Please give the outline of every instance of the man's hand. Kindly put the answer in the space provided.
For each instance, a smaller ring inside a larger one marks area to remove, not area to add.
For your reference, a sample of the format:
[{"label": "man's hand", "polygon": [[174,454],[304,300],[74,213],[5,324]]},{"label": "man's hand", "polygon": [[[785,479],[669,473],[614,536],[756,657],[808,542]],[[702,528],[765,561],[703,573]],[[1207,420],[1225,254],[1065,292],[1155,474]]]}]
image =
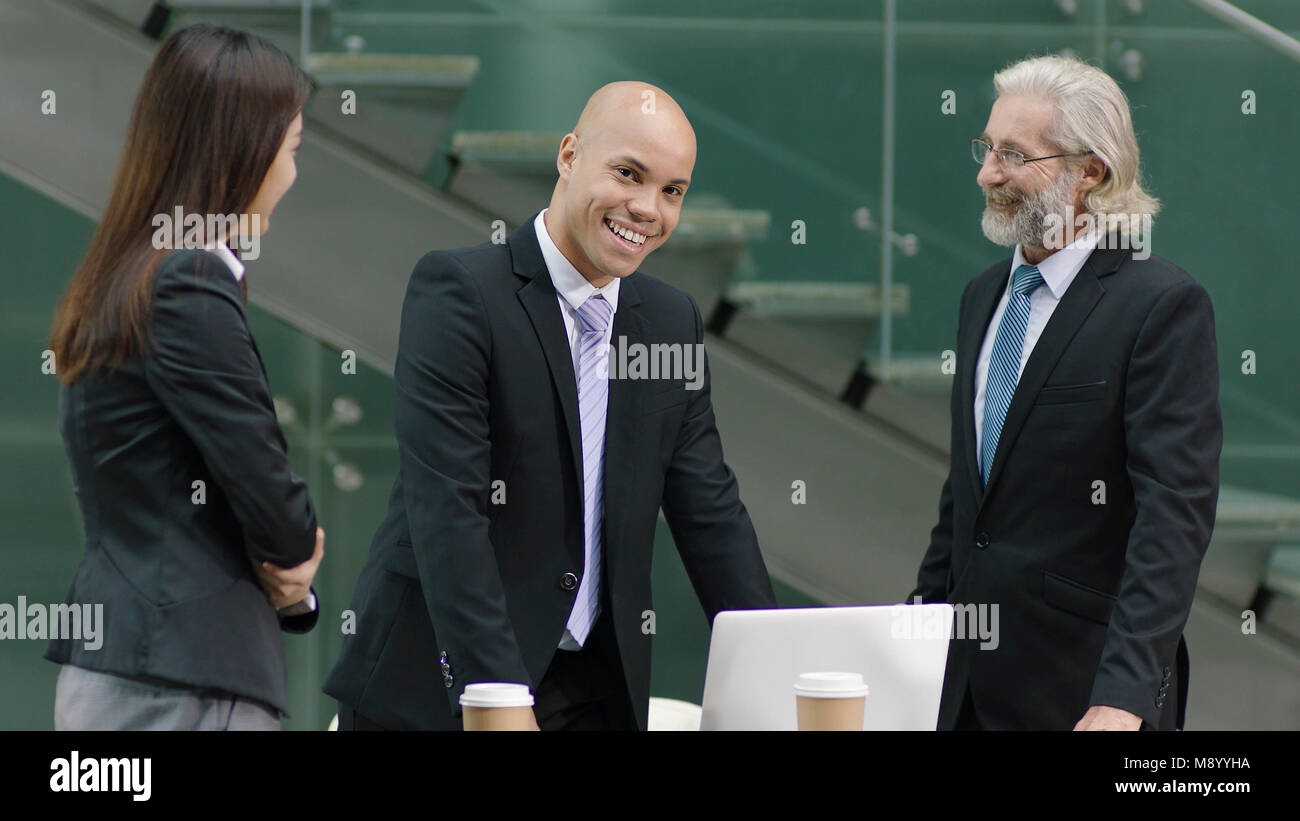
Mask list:
[{"label": "man's hand", "polygon": [[299,565],[289,568],[282,568],[269,562],[258,562],[250,557],[256,576],[273,608],[279,610],[303,600],[310,590],[312,582],[324,554],[325,531],[317,526],[315,549],[311,558]]},{"label": "man's hand", "polygon": [[1142,722],[1140,717],[1123,709],[1101,705],[1094,705],[1089,708],[1081,719],[1074,727],[1074,731],[1092,731],[1119,730],[1134,731],[1139,730]]}]

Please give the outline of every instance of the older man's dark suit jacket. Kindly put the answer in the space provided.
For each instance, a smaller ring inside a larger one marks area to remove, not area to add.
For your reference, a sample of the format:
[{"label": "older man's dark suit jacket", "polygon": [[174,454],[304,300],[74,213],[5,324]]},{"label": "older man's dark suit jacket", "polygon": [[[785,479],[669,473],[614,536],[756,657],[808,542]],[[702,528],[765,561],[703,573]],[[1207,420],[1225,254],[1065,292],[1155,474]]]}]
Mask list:
[{"label": "older man's dark suit jacket", "polygon": [[1213,311],[1206,290],[1184,272],[1161,258],[1134,259],[1132,250],[1098,250],[1091,254],[1054,311],[1025,366],[1006,416],[987,487],[982,489],[975,449],[974,382],[979,348],[1008,278],[1010,260],[1002,260],[969,283],[960,302],[956,380],[952,393],[951,471],[941,493],[940,514],[912,594],[924,601],[999,605],[998,648],[979,650],[979,638],[952,641],[937,726],[952,729],[969,686],[980,724],[987,728],[1071,729],[1091,705],[1111,705],[1141,716],[1146,727],[1182,727],[1188,678],[1186,646],[1182,636],[1215,517],[1222,435]]},{"label": "older man's dark suit jacket", "polygon": [[[368,719],[391,729],[458,729],[460,695],[469,682],[520,682],[536,687],[558,649],[583,567],[583,521],[577,390],[570,349],[557,297],[530,219],[502,243],[428,254],[415,266],[404,303],[397,361],[395,423],[400,463],[386,518],[378,529],[353,596],[357,632],[344,636],[342,654],[323,689]],[[661,505],[692,583],[710,621],[720,610],[775,607],[774,595],[749,516],[723,456],[706,381],[694,391],[682,380],[610,379],[604,461],[603,582],[632,707],[643,730],[648,710],[651,637],[643,628],[652,609],[650,573],[656,522]],[[622,280],[612,331],[613,342],[702,344],[702,317],[689,295],[636,272]],[[494,504],[494,482],[505,499]]]}]

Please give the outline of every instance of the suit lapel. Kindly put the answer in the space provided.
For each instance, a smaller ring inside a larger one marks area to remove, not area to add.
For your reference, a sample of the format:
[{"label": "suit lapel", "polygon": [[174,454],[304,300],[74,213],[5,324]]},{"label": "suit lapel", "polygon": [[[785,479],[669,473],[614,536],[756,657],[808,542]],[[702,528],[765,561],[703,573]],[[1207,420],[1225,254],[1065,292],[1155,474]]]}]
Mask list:
[{"label": "suit lapel", "polygon": [[988,484],[985,489],[985,498],[996,482],[1039,391],[1079,329],[1105,293],[1099,278],[1114,271],[1127,252],[1097,250],[1090,255],[1056,307],[1029,357],[1012,398],[1001,430]]},{"label": "suit lapel", "polygon": [[[610,549],[620,543],[623,522],[624,496],[635,465],[634,457],[639,436],[640,413],[648,386],[646,380],[627,379],[617,368],[622,362],[611,362],[604,448],[603,481],[604,516],[604,547],[607,560],[606,570],[612,582],[617,566],[618,550]],[[641,315],[639,294],[636,284],[638,275],[634,274],[621,280],[619,287],[618,308],[614,315],[611,342],[615,352],[646,341],[645,318]]]},{"label": "suit lapel", "polygon": [[975,438],[974,401],[976,372],[984,336],[1006,284],[1009,260],[998,264],[981,276],[972,294],[969,320],[965,324],[962,338],[958,340],[959,350],[968,352],[959,375],[962,392],[961,400],[962,420],[965,430],[965,457],[970,485],[975,491],[976,499],[982,498],[982,481],[980,476],[978,454],[975,449]]},{"label": "suit lapel", "polygon": [[555,289],[537,241],[532,217],[521,225],[508,239],[514,272],[528,281],[517,291],[517,297],[528,315],[548,365],[554,389],[559,398],[569,439],[571,457],[578,483],[578,499],[584,498],[582,484],[584,473],[582,466],[576,382],[571,351]]},{"label": "suit lapel", "polygon": [[[577,391],[571,351],[556,293],[533,228],[534,215],[508,238],[514,272],[527,281],[516,294],[529,318],[545,357],[555,391],[559,398],[569,439],[571,456],[578,484],[578,499],[585,499]],[[606,572],[612,579],[617,567],[617,546],[625,517],[621,515],[628,479],[635,466],[634,456],[639,434],[638,421],[647,385],[645,380],[626,379],[611,366],[605,432],[603,483]],[[646,340],[646,322],[640,311],[641,300],[637,286],[637,275],[633,274],[621,280],[617,309],[613,317],[611,341],[617,352],[621,341],[626,348]]]}]

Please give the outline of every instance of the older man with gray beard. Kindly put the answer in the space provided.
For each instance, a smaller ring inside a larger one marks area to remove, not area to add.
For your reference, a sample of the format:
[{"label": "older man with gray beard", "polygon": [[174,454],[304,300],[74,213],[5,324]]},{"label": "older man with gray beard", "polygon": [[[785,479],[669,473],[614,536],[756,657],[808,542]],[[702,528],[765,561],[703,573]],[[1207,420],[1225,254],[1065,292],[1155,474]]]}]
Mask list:
[{"label": "older man with gray beard", "polygon": [[1183,632],[1214,521],[1222,438],[1213,311],[1205,288],[1129,234],[1148,225],[1159,204],[1141,187],[1138,150],[1125,95],[1105,72],[1073,59],[1041,57],[1022,61],[994,75],[997,97],[983,134],[971,144],[986,205],[981,224],[988,240],[1015,250],[969,282],[961,299],[952,416],[951,465],[912,601],[967,604],[959,614],[999,608],[999,643],[981,650],[978,638],[953,640],[950,649],[938,724],[939,729],[1171,729],[1183,726],[1189,669]]}]

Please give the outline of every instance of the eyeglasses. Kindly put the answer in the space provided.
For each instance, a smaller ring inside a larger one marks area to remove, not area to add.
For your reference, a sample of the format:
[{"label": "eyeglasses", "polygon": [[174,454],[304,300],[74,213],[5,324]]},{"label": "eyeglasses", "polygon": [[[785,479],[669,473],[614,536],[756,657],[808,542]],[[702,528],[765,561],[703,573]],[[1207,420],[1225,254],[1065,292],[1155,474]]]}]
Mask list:
[{"label": "eyeglasses", "polygon": [[1091,152],[1072,152],[1033,158],[1027,158],[1021,153],[1012,149],[994,149],[993,146],[981,139],[977,138],[971,141],[972,156],[976,163],[983,166],[989,152],[995,152],[1001,167],[1008,169],[1018,169],[1028,163],[1060,157],[1084,155]]}]

